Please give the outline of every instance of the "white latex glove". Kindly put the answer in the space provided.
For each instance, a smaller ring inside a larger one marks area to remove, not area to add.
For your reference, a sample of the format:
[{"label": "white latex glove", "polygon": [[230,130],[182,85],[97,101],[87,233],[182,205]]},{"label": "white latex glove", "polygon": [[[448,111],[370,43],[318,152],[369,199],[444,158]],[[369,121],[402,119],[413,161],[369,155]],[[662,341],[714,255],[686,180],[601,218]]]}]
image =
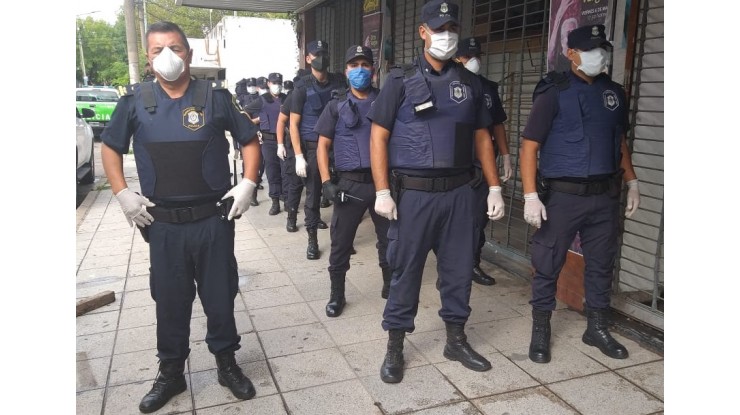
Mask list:
[{"label": "white latex glove", "polygon": [[525,205],[524,206],[524,218],[527,223],[537,228],[541,227],[542,220],[547,220],[547,216],[545,206],[540,200],[536,192],[524,194]]},{"label": "white latex glove", "polygon": [[277,157],[284,161],[287,156],[287,152],[284,144],[278,144],[277,147]]},{"label": "white latex glove", "polygon": [[258,131],[257,133],[258,139],[260,144],[263,144],[263,139],[261,131]]},{"label": "white latex glove", "polygon": [[301,177],[307,177],[306,170],[307,164],[302,154],[296,154],[295,157],[296,161],[295,170],[297,175]]},{"label": "white latex glove", "polygon": [[376,192],[376,199],[374,209],[376,213],[390,220],[397,220],[397,212],[396,205],[390,194],[390,189],[385,189],[380,191]]},{"label": "white latex glove", "polygon": [[141,228],[149,225],[153,222],[154,218],[147,212],[146,207],[152,207],[156,205],[149,200],[149,199],[134,192],[129,190],[128,188],[124,188],[115,195],[126,218],[131,227],[134,223]]},{"label": "white latex glove", "polygon": [[504,173],[504,176],[501,177],[501,180],[504,182],[508,181],[512,176],[513,172],[511,162],[510,154],[505,154],[507,155],[502,155],[502,161]]},{"label": "white latex glove", "polygon": [[256,183],[246,178],[245,178],[225,194],[222,198],[222,200],[232,197],[234,198],[234,202],[228,215],[227,219],[231,220],[235,217],[241,215],[249,209],[251,197],[256,188]]},{"label": "white latex glove", "polygon": [[639,206],[640,202],[640,194],[638,184],[638,179],[634,179],[627,182],[628,189],[627,196],[625,215],[628,218],[632,216],[637,210]]},{"label": "white latex glove", "polygon": [[505,206],[504,201],[502,197],[502,191],[500,186],[489,186],[489,193],[487,199],[487,205],[488,209],[487,214],[490,220],[499,220],[504,216],[505,212]]}]

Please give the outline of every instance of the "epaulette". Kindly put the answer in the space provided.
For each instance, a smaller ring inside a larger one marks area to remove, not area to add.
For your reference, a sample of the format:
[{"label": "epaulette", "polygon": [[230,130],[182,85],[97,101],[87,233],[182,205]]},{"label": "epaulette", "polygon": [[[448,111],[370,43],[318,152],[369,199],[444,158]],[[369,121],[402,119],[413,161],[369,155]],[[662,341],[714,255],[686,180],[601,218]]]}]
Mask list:
[{"label": "epaulette", "polygon": [[124,85],[118,86],[118,92],[121,97],[126,96],[133,95],[134,93],[134,88],[139,84],[138,83],[134,84]]},{"label": "epaulette", "polygon": [[544,78],[538,82],[533,93],[533,102],[535,98],[551,88],[557,85],[559,91],[562,91],[568,89],[570,85],[568,75],[564,72],[560,72],[552,71],[548,72]]},{"label": "epaulette", "polygon": [[339,88],[331,91],[331,99],[336,99],[339,101],[343,101],[347,99],[347,95],[348,89],[346,88]]},{"label": "epaulette", "polygon": [[416,66],[412,64],[404,64],[400,65],[395,65],[390,68],[389,74],[395,78],[401,78],[408,75],[408,77],[413,76],[416,70]]},{"label": "epaulette", "polygon": [[209,80],[210,84],[211,82],[211,87],[213,90],[228,89],[228,84],[226,80]]}]

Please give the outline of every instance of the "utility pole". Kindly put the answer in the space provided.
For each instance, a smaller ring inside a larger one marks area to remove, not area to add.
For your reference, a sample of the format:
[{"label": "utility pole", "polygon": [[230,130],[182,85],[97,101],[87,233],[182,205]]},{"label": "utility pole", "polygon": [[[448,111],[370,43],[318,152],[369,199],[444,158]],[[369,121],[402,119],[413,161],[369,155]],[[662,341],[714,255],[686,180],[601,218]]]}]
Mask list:
[{"label": "utility pole", "polygon": [[128,58],[130,83],[137,83],[140,81],[139,68],[139,57],[136,36],[136,23],[134,15],[134,0],[124,0],[123,4],[126,32],[127,52]]},{"label": "utility pole", "polygon": [[135,5],[137,6],[138,12],[141,40],[142,50],[147,51],[148,49],[146,38],[146,32],[148,28],[146,12],[146,0],[135,0]]},{"label": "utility pole", "polygon": [[91,14],[97,13],[100,11],[91,11],[93,12],[84,13],[76,15],[76,27],[78,43],[80,55],[81,63],[81,67],[83,75],[83,85],[86,86],[88,85],[88,77],[86,73],[86,69],[85,65],[84,56],[81,33],[81,27],[79,23],[79,17]]}]

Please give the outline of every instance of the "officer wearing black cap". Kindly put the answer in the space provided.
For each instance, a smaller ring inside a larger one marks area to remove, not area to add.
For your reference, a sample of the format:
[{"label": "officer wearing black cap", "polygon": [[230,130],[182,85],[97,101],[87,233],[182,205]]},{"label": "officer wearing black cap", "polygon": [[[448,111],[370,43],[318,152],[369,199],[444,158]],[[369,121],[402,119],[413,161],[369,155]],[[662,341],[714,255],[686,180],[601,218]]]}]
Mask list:
[{"label": "officer wearing black cap", "polygon": [[257,78],[257,83],[258,93],[260,96],[269,93],[268,80],[269,79],[263,76],[262,76]]},{"label": "officer wearing black cap", "polygon": [[[216,358],[218,383],[229,388],[238,399],[250,399],[255,396],[255,388],[236,362],[234,352],[241,347],[234,316],[234,300],[238,291],[237,263],[234,254],[235,219],[249,209],[249,196],[255,187],[259,150],[256,127],[246,118],[230,92],[217,82],[196,79],[189,76],[192,53],[185,35],[175,23],[158,22],[149,26],[147,33],[147,55],[157,80],[127,87],[102,135],[102,160],[109,183],[130,225],[136,224],[149,244],[151,294],[156,303],[158,374],[152,388],[140,402],[139,411],[149,413],[158,410],[174,396],[188,389],[184,369],[190,350],[190,329],[192,306],[197,292],[208,320],[205,342]],[[230,183],[226,129],[242,146],[244,179],[232,189]],[[123,169],[123,154],[127,154],[132,139],[141,194],[129,189]]]},{"label": "officer wearing black cap", "polygon": [[411,65],[393,68],[367,116],[372,120],[370,147],[372,172],[376,190],[375,211],[391,220],[388,236],[387,259],[392,271],[390,290],[381,325],[389,332],[387,351],[380,373],[381,380],[387,383],[397,383],[403,379],[403,343],[406,332],[414,332],[423,269],[429,252],[434,251],[437,257],[441,302],[439,314],[446,326],[447,340],[443,354],[446,358],[458,361],[471,370],[484,371],[491,369],[490,362],[472,349],[463,330],[470,313],[469,301],[472,282],[473,254],[475,241],[473,212],[475,200],[473,166],[474,154],[480,160],[482,172],[489,189],[487,202],[489,219],[498,220],[505,214],[488,125],[492,123],[483,98],[483,88],[478,78],[451,59],[457,50],[459,6],[451,1],[433,0],[422,6],[422,23],[417,30],[424,43],[424,53]]},{"label": "officer wearing black cap", "polygon": [[260,99],[255,101],[247,107],[247,111],[257,116],[252,121],[260,125],[262,149],[262,158],[269,185],[269,195],[272,201],[272,205],[268,213],[270,215],[277,215],[280,211],[280,197],[283,192],[282,171],[281,162],[277,154],[277,121],[281,106],[286,96],[282,92],[282,75],[278,73],[270,73],[267,82],[268,93],[260,95]]},{"label": "officer wearing black cap", "polygon": [[[479,42],[473,37],[463,39],[459,42],[456,57],[466,68],[478,76],[483,86],[485,103],[490,113],[492,123],[488,128],[494,140],[494,150],[498,150],[493,156],[501,155],[501,164],[504,174],[501,178],[505,183],[511,176],[512,170],[508,145],[504,124],[507,118],[498,93],[498,84],[479,74],[480,70],[481,47]],[[485,230],[488,222],[486,202],[488,193],[485,185],[481,184],[476,188],[477,202],[473,217],[477,218],[476,229],[478,237],[474,258],[473,281],[482,285],[493,285],[497,281],[489,275],[480,268],[481,258],[481,252],[486,240]],[[475,160],[476,169],[480,168],[479,162]]]},{"label": "officer wearing black cap", "polygon": [[[304,187],[302,178],[297,175],[295,169],[295,154],[290,137],[289,125],[290,109],[290,104],[293,93],[291,91],[287,93],[282,105],[281,105],[277,123],[277,156],[281,159],[284,170],[283,182],[284,198],[284,208],[287,213],[286,227],[286,231],[291,232],[297,232],[297,211],[301,196]],[[299,69],[299,72],[292,82],[299,81],[301,73]]]},{"label": "officer wearing black cap", "polygon": [[318,169],[316,158],[316,151],[318,144],[318,134],[313,130],[323,109],[331,98],[332,90],[344,88],[346,84],[343,75],[328,72],[329,61],[328,44],[322,40],[316,40],[308,43],[306,50],[306,61],[311,67],[311,73],[299,79],[291,98],[290,117],[290,133],[296,160],[295,169],[298,176],[305,177],[306,195],[305,210],[305,224],[308,235],[307,258],[311,260],[319,259],[320,255],[316,231],[320,221],[321,178]]},{"label": "officer wearing black cap", "polygon": [[257,85],[257,78],[251,77],[246,79],[245,86],[246,86],[245,90],[246,94],[238,95],[240,105],[245,108],[253,101],[259,98],[258,90]]},{"label": "officer wearing black cap", "polygon": [[625,216],[630,217],[639,207],[638,182],[627,146],[625,136],[628,126],[628,103],[622,86],[612,81],[605,72],[611,45],[606,39],[603,25],[586,25],[573,30],[568,36],[567,55],[571,63],[570,71],[562,73],[550,72],[535,88],[533,106],[523,134],[520,153],[521,174],[525,201],[524,219],[537,229],[531,240],[531,255],[534,272],[531,300],[533,323],[529,357],[533,362],[546,363],[550,361],[550,319],[556,304],[557,279],[565,262],[568,249],[578,231],[585,261],[584,279],[586,303],[587,327],[582,337],[584,343],[596,347],[607,356],[617,359],[628,358],[628,350],[608,332],[610,299],[614,265],[618,247],[620,194],[625,181],[627,189]]},{"label": "officer wearing black cap", "polygon": [[[375,228],[379,262],[384,282],[380,297],[387,298],[390,280],[390,269],[386,260],[388,220],[374,211],[375,193],[370,166],[369,142],[371,122],[365,118],[379,91],[371,85],[374,69],[372,52],[370,48],[354,44],[347,50],[345,58],[345,73],[350,85],[350,89],[337,91],[336,97],[329,102],[317,122],[315,130],[319,135],[319,143],[317,153],[318,166],[321,176],[324,194],[334,201],[334,206],[330,232],[331,238],[331,251],[328,268],[331,284],[330,298],[325,310],[328,317],[337,317],[341,314],[346,303],[345,294],[345,276],[350,267],[349,262],[357,229],[365,213],[369,212]],[[333,146],[335,168],[339,179],[336,184],[331,181],[329,156]]]},{"label": "officer wearing black cap", "polygon": [[286,94],[290,93],[294,89],[294,85],[293,81],[289,80],[285,80],[283,83],[283,89]]}]

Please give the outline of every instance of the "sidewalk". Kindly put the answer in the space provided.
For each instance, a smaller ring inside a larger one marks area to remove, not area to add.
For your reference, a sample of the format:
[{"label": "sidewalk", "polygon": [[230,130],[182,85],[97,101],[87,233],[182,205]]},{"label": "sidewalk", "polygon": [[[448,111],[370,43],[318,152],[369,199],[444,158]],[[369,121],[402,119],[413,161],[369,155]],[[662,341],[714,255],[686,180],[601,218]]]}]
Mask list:
[{"label": "sidewalk", "polygon": [[[529,283],[485,261],[482,267],[498,280],[491,288],[473,284],[471,299],[472,312],[466,329],[471,345],[493,363],[489,372],[476,373],[442,357],[445,338],[444,324],[437,314],[441,302],[436,287],[436,260],[431,253],[425,269],[415,333],[406,336],[404,355],[407,364],[402,384],[385,384],[378,377],[388,335],[380,327],[385,300],[379,296],[382,283],[371,222],[367,214],[359,229],[347,282],[347,305],[341,317],[329,319],[323,311],[329,295],[328,260],[330,230],[318,230],[321,259],[309,262],[305,257],[307,238],[300,209],[298,233],[285,232],[286,213],[269,217],[270,202],[265,189],[258,192],[260,206],[251,208],[237,223],[235,253],[239,265],[240,291],[235,301],[236,324],[242,338],[236,359],[255,385],[258,394],[250,401],[239,401],[217,382],[215,361],[205,345],[206,321],[199,300],[195,300],[191,328],[191,352],[185,372],[189,388],[156,413],[179,414],[403,414],[547,414],[622,415],[663,413],[663,357],[618,334],[613,335],[629,349],[629,359],[613,360],[580,341],[587,322],[583,316],[562,306],[552,314],[552,362],[536,365],[527,358],[531,327]],[[148,246],[137,231],[129,226],[103,177],[78,209],[77,236],[77,300],[111,289],[116,295],[115,302],[77,317],[77,414],[138,414],[138,402],[151,387],[157,370],[154,302],[149,294]],[[124,157],[124,169],[131,189],[139,189],[132,154]],[[332,207],[321,210],[323,220],[330,222]]]}]

